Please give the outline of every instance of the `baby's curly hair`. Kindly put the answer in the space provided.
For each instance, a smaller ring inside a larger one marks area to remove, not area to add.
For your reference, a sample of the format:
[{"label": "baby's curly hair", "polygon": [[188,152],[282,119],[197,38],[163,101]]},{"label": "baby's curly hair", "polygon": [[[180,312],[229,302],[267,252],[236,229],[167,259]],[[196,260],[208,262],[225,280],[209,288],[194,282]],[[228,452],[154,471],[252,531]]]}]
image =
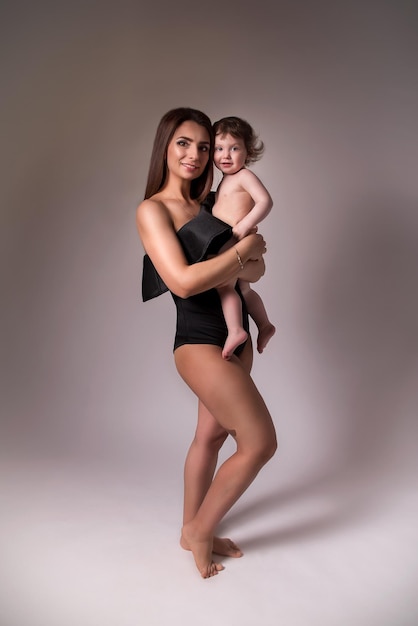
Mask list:
[{"label": "baby's curly hair", "polygon": [[222,134],[220,135],[229,134],[236,138],[243,139],[247,153],[245,164],[248,165],[259,160],[264,152],[264,143],[258,138],[250,124],[246,121],[238,117],[232,116],[228,117],[224,117],[213,124],[213,128],[215,135]]}]

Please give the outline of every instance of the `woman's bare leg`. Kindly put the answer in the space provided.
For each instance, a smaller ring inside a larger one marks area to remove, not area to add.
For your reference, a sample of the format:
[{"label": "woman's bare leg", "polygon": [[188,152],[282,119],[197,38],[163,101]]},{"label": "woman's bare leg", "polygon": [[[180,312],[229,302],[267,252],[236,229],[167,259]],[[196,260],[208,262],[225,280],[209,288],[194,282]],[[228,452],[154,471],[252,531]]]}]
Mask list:
[{"label": "woman's bare leg", "polygon": [[201,400],[223,429],[233,435],[237,444],[237,450],[218,470],[194,518],[183,526],[183,539],[192,550],[198,569],[203,577],[216,575],[222,567],[212,561],[213,537],[217,526],[225,514],[252,482],[263,465],[271,458],[276,448],[276,438],[273,424],[268,411],[248,372],[239,359],[234,356],[228,362],[221,357],[221,349],[216,346],[188,345],[179,347],[175,352],[176,365],[181,376]]},{"label": "woman's bare leg", "polygon": [[[212,482],[218,458],[219,451],[228,436],[228,434],[213,417],[199,399],[198,420],[195,436],[190,447],[186,458],[184,472],[184,503],[183,526],[194,518]],[[242,552],[236,544],[227,538],[213,537],[213,552],[224,556],[237,557],[242,556]],[[183,536],[180,542],[184,549],[191,549]]]},{"label": "woman's bare leg", "polygon": [[198,421],[195,435],[186,457],[184,472],[184,499],[183,522],[186,523],[194,518],[212,482],[217,462],[219,450],[228,436],[228,434],[211,415],[199,399],[198,414]]}]

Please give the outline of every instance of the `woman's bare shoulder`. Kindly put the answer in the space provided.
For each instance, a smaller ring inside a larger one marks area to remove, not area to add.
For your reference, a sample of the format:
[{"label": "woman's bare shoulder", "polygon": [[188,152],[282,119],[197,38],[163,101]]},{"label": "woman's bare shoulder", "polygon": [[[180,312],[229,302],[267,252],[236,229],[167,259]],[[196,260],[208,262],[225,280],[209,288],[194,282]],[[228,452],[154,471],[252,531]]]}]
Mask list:
[{"label": "woman's bare shoulder", "polygon": [[167,209],[164,203],[157,196],[153,196],[153,197],[145,199],[138,205],[137,210],[137,215],[143,216],[142,215],[146,216],[147,214],[152,213],[158,212],[159,213],[163,212],[167,212]]},{"label": "woman's bare shoulder", "polygon": [[143,225],[158,222],[172,223],[170,213],[164,202],[157,196],[152,197],[144,200],[137,206],[136,215],[137,225]]}]

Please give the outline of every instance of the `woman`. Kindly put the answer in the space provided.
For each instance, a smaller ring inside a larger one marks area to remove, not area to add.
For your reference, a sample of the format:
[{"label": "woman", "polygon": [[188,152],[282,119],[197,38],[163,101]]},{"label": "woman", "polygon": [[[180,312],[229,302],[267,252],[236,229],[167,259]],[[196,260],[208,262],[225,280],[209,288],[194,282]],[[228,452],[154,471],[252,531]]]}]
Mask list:
[{"label": "woman", "polygon": [[[277,447],[274,427],[269,413],[250,376],[252,361],[252,346],[249,338],[228,361],[221,357],[227,331],[216,287],[227,280],[242,278],[251,282],[257,281],[264,273],[263,255],[267,250],[262,236],[253,232],[222,254],[212,257],[232,234],[231,228],[211,215],[200,203],[209,193],[212,181],[213,133],[209,118],[201,112],[190,108],[179,108],[168,112],[161,120],[155,137],[144,201],[137,208],[137,228],[146,253],[143,280],[143,299],[153,297],[168,288],[172,293],[177,309],[177,326],[174,354],[177,371],[199,399],[198,420],[195,436],[186,459],[184,477],[184,514],[181,542],[183,548],[192,551],[199,573],[205,578],[215,575],[224,567],[212,559],[212,553],[236,557],[242,556],[241,550],[231,541],[214,536],[216,528],[223,517],[251,483],[261,468],[273,455]],[[218,453],[229,434],[236,440],[236,452],[222,464],[215,475]],[[243,303],[244,320],[249,321]]]}]

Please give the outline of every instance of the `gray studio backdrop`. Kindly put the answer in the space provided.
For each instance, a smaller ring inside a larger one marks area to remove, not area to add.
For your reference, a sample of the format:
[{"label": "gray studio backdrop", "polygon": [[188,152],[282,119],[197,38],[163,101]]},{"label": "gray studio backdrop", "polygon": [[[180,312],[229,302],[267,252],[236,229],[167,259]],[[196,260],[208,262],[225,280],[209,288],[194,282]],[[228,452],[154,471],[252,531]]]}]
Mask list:
[{"label": "gray studio backdrop", "polygon": [[160,117],[170,108],[183,105],[201,108],[213,119],[234,114],[249,120],[266,143],[265,156],[254,168],[271,192],[275,206],[261,228],[268,242],[267,273],[258,286],[278,331],[263,355],[255,358],[254,377],[264,394],[278,428],[281,451],[276,471],[335,475],[354,468],[376,485],[409,480],[416,465],[417,288],[418,235],[417,133],[416,31],[413,3],[284,2],[238,5],[213,2],[204,10],[192,4],[123,3],[2,3],[1,20],[2,164],[1,206],[2,342],[1,442],[5,460],[32,459],[133,466],[148,460],[181,458],[193,430],[196,402],[175,372],[172,357],[174,310],[169,294],[143,305],[140,298],[142,250],[135,228],[135,208],[142,198],[154,132]]}]

